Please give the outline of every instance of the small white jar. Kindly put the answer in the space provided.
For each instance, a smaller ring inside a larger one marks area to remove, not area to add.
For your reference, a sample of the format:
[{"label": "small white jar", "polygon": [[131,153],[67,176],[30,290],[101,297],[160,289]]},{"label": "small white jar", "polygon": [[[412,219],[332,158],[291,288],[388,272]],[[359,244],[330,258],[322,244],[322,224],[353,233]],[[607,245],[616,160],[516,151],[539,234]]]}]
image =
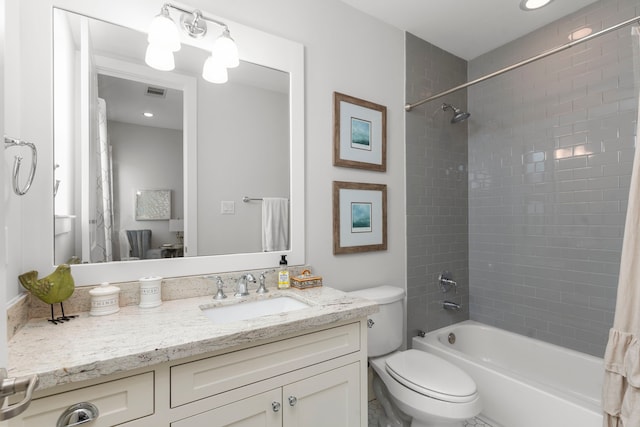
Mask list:
[{"label": "small white jar", "polygon": [[119,296],[120,288],[112,285],[104,281],[100,286],[94,288],[89,291],[91,298],[90,316],[100,316],[112,314],[118,312],[120,308],[119,305]]},{"label": "small white jar", "polygon": [[161,287],[162,277],[153,276],[151,277],[144,277],[139,279],[140,289],[140,300],[139,307],[144,308],[150,308],[159,306],[162,302],[161,297]]}]

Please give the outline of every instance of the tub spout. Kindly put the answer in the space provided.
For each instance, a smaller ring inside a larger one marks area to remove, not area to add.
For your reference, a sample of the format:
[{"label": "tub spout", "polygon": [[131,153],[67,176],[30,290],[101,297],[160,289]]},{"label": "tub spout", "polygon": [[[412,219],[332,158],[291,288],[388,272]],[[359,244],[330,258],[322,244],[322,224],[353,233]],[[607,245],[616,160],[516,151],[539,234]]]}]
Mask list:
[{"label": "tub spout", "polygon": [[450,301],[444,301],[443,304],[443,308],[446,310],[453,310],[458,311],[461,309],[461,305],[457,303]]}]

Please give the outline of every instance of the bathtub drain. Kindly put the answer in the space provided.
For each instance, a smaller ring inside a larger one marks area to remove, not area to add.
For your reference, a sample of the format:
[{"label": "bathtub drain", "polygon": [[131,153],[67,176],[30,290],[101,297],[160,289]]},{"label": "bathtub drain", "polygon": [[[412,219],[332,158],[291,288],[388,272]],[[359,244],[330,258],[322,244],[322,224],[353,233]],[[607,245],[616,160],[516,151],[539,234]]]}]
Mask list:
[{"label": "bathtub drain", "polygon": [[454,344],[456,340],[456,337],[454,333],[449,333],[448,337],[448,341],[450,344]]}]

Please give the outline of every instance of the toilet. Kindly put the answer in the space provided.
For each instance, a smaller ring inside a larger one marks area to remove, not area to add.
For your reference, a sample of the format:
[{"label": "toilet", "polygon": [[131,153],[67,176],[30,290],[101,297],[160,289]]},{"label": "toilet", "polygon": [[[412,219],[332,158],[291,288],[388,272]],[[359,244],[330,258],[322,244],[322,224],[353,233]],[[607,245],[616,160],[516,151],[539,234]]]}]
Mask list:
[{"label": "toilet", "polygon": [[463,421],[479,414],[482,408],[476,385],[472,378],[458,367],[443,359],[429,353],[412,349],[403,351],[398,350],[402,344],[404,311],[403,306],[404,290],[390,286],[380,286],[351,292],[350,295],[375,301],[379,304],[379,312],[369,316],[368,343],[368,352],[369,362],[379,378],[374,378],[373,386],[376,397],[383,407],[390,427],[408,425],[412,427],[450,427],[463,426]]}]

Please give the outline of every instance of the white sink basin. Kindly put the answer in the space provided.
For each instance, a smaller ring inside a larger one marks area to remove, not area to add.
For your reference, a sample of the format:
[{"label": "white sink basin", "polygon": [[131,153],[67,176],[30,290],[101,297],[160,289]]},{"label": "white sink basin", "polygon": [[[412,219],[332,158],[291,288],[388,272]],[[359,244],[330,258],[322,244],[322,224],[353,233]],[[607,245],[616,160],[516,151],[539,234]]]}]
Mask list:
[{"label": "white sink basin", "polygon": [[291,297],[283,296],[256,301],[242,302],[235,304],[222,306],[208,307],[201,307],[202,312],[212,321],[217,324],[221,324],[250,319],[268,315],[294,311],[310,307],[310,305]]}]

